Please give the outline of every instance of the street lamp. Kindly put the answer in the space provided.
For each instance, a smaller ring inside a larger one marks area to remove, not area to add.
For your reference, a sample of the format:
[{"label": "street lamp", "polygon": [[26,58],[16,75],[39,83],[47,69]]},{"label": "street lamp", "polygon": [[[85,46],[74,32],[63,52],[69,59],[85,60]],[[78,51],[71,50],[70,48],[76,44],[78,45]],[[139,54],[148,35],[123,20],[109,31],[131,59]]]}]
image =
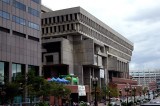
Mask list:
[{"label": "street lamp", "polygon": [[155,99],[154,93],[155,93],[153,89],[153,99]]},{"label": "street lamp", "polygon": [[128,98],[129,86],[127,88],[125,85],[125,92],[127,92],[127,106],[128,106]]},{"label": "street lamp", "polygon": [[134,103],[136,103],[135,99],[136,91],[136,87],[133,87],[132,89],[134,93]]},{"label": "street lamp", "polygon": [[95,88],[95,103],[94,101],[95,106],[97,106],[96,94],[96,90],[98,78],[97,77],[92,79],[93,83],[93,85]]},{"label": "street lamp", "polygon": [[110,89],[109,91],[109,105],[110,103]]},{"label": "street lamp", "polygon": [[147,93],[148,91],[148,99],[150,102],[150,94],[148,89]]},{"label": "street lamp", "polygon": [[119,93],[120,95],[120,103],[121,101],[122,91],[120,87]]}]

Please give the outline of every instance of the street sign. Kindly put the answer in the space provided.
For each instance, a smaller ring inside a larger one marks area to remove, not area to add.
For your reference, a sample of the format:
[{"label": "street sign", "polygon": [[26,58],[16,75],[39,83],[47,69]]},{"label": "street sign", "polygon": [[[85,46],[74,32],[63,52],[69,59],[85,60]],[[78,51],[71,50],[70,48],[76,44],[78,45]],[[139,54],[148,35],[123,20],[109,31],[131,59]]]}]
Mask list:
[{"label": "street sign", "polygon": [[104,69],[100,69],[100,78],[104,78]]},{"label": "street sign", "polygon": [[78,95],[81,96],[86,96],[85,86],[83,85],[78,85]]}]

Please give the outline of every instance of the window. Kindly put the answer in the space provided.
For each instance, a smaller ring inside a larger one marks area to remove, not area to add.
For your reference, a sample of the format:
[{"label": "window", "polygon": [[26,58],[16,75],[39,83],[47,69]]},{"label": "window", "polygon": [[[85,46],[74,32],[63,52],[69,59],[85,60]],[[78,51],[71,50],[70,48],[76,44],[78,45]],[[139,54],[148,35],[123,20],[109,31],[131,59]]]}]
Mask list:
[{"label": "window", "polygon": [[2,27],[0,27],[0,31],[7,32],[5,33],[10,33],[10,30],[6,28]]},{"label": "window", "polygon": [[18,17],[17,16],[13,16],[12,20],[14,20],[12,21],[18,23],[22,25],[26,25],[26,20]]},{"label": "window", "polygon": [[29,7],[28,6],[28,11],[29,13],[38,17],[40,16],[40,12],[36,10]]},{"label": "window", "polygon": [[28,71],[34,71],[35,75],[37,75],[38,77],[39,73],[39,67],[38,66],[28,65]]},{"label": "window", "polygon": [[26,11],[26,6],[25,5],[21,3],[16,1],[17,0],[13,0],[13,6],[20,9],[24,11]]},{"label": "window", "polygon": [[7,19],[10,19],[10,14],[6,12],[0,10],[0,17]]},{"label": "window", "polygon": [[41,2],[38,0],[31,0],[34,2],[38,4]]},{"label": "window", "polygon": [[3,0],[1,1],[5,2],[9,4],[10,2],[10,0]]},{"label": "window", "polygon": [[26,35],[22,33],[14,31],[12,32],[14,36],[15,35],[21,37],[26,38]]},{"label": "window", "polygon": [[38,30],[39,30],[39,25],[35,24],[31,22],[28,22],[28,26],[31,28]]},{"label": "window", "polygon": [[4,62],[0,62],[0,81],[4,81]]},{"label": "window", "polygon": [[32,36],[28,36],[28,39],[39,42],[39,38],[37,38]]},{"label": "window", "polygon": [[98,64],[97,63],[97,55],[94,55],[94,63]]},{"label": "window", "polygon": [[12,80],[15,81],[17,76],[22,74],[22,65],[20,64],[12,64]]}]

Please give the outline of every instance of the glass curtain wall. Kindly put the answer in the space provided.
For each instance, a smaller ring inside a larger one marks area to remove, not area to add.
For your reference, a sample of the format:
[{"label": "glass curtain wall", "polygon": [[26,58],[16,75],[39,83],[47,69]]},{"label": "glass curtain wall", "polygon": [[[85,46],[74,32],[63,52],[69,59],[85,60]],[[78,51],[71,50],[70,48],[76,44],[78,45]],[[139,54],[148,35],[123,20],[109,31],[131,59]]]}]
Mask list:
[{"label": "glass curtain wall", "polygon": [[15,81],[17,76],[21,74],[22,74],[22,65],[20,64],[12,64],[12,80]]},{"label": "glass curtain wall", "polygon": [[3,81],[4,81],[4,62],[0,62],[0,82]]}]

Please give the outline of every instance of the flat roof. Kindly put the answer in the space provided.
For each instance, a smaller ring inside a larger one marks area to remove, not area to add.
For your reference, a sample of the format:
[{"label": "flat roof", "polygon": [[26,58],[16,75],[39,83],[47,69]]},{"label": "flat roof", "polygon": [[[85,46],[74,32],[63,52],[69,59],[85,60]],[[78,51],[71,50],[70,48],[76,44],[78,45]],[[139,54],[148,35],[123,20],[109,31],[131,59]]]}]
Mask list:
[{"label": "flat roof", "polygon": [[133,43],[123,36],[117,32],[107,25],[97,18],[82,8],[80,7],[72,7],[74,8],[70,8],[58,10],[50,12],[44,13],[42,14],[42,18],[46,18],[51,17],[63,15],[75,13],[81,13],[93,21],[106,29],[115,35],[122,39],[128,43],[133,46]]}]

